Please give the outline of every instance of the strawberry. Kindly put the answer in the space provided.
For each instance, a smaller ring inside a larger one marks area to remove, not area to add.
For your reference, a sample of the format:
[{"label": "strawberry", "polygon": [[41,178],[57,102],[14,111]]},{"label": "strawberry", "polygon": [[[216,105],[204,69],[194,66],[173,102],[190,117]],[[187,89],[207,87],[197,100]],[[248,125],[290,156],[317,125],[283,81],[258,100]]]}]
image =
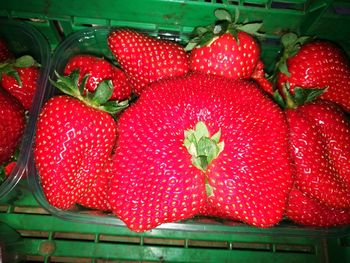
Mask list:
[{"label": "strawberry", "polygon": [[344,112],[336,105],[330,102],[322,101],[314,101],[301,106],[295,109],[290,109],[286,110],[286,116],[290,127],[291,155],[296,168],[295,181],[296,188],[303,192],[306,196],[326,205],[341,208],[350,208],[350,164],[348,161],[350,157],[350,123]]},{"label": "strawberry", "polygon": [[11,161],[11,162],[7,164],[4,168],[5,175],[8,177],[10,175],[17,163],[16,161]]},{"label": "strawberry", "polygon": [[9,50],[7,43],[5,40],[0,38],[0,63],[1,63],[8,60],[12,60],[14,58],[14,54]]},{"label": "strawberry", "polygon": [[79,70],[79,80],[81,81],[84,75],[89,74],[86,85],[87,90],[91,92],[95,90],[99,83],[105,80],[111,80],[114,88],[110,100],[117,100],[121,101],[129,98],[131,94],[131,85],[127,76],[121,69],[115,66],[106,60],[102,58],[96,56],[83,54],[78,54],[70,58],[65,66],[64,70],[64,74],[67,75],[71,74],[75,70]]},{"label": "strawberry", "polygon": [[290,193],[287,207],[286,211],[286,215],[289,219],[298,224],[310,226],[327,227],[341,225],[350,224],[350,209],[343,209],[328,207],[310,198],[309,198],[300,191],[295,188],[294,187]]},{"label": "strawberry", "polygon": [[112,210],[132,231],[143,231],[151,229],[163,223],[185,219],[202,212],[202,207],[208,204],[225,217],[246,222],[259,227],[267,227],[278,223],[283,216],[288,193],[292,183],[290,161],[288,153],[287,124],[280,108],[261,92],[254,83],[246,80],[232,80],[218,76],[195,73],[165,80],[154,83],[144,91],[137,101],[122,113],[118,121],[118,150],[115,155],[109,192],[109,200]]},{"label": "strawberry", "polygon": [[171,77],[183,75],[187,73],[189,69],[188,62],[188,56],[183,47],[178,44],[178,43],[167,40],[159,39],[137,31],[133,29],[119,29],[112,32],[108,37],[108,44],[115,57],[121,66],[129,76],[130,78],[136,94],[140,94],[144,87],[151,83],[161,79]]},{"label": "strawberry", "polygon": [[273,84],[265,72],[264,65],[264,64],[260,59],[256,66],[253,73],[252,72],[251,78],[255,80],[263,90],[265,90],[269,95],[273,95],[274,91]]},{"label": "strawberry", "polygon": [[344,51],[340,47],[335,44],[325,40],[317,40],[306,37],[302,37],[298,38],[295,34],[289,33],[282,38],[284,49],[282,57],[278,63],[278,70],[276,84],[277,88],[281,90],[287,82],[290,90],[293,95],[295,87],[306,89],[321,88],[328,88],[319,98],[332,101],[343,107],[346,111],[350,112],[350,62]]},{"label": "strawberry", "polygon": [[199,27],[194,30],[195,37],[189,41],[186,50],[190,50],[190,56],[189,61],[191,70],[211,74],[223,76],[233,79],[250,78],[254,70],[258,63],[260,56],[260,46],[253,36],[258,34],[257,32],[261,24],[238,24],[232,20],[231,14],[225,10],[221,9],[216,9],[215,14],[217,21],[215,24],[204,27]]},{"label": "strawberry", "polygon": [[19,58],[14,61],[9,61],[4,63],[0,71],[0,82],[1,86],[19,100],[23,107],[27,110],[31,107],[34,97],[38,83],[39,74],[40,74],[39,64],[30,56],[25,55]]},{"label": "strawberry", "polygon": [[63,209],[70,209],[84,193],[86,193],[96,179],[103,171],[115,145],[116,135],[116,123],[110,114],[126,106],[125,102],[121,103],[108,101],[113,89],[111,81],[102,81],[93,94],[84,92],[87,77],[85,75],[78,88],[77,85],[79,77],[77,71],[68,76],[58,76],[57,81],[52,84],[68,95],[58,95],[51,98],[45,103],[38,119],[34,147],[34,155],[36,166],[41,182],[44,193],[50,205]]},{"label": "strawberry", "polygon": [[319,99],[325,91],[324,89],[305,89],[297,87],[293,90],[294,94],[289,90],[287,85],[283,87],[282,96],[279,91],[274,92],[274,97],[283,109],[284,108],[289,127],[290,132],[289,136],[291,148],[291,156],[294,166],[295,187],[308,197],[327,206],[344,209],[350,208],[350,163],[347,161],[350,157],[350,123],[348,117],[339,105],[332,102]]},{"label": "strawberry", "polygon": [[19,103],[14,97],[2,90],[0,90],[0,153],[0,165],[5,164],[8,162],[18,146],[24,131],[25,125],[25,116],[23,107]]}]

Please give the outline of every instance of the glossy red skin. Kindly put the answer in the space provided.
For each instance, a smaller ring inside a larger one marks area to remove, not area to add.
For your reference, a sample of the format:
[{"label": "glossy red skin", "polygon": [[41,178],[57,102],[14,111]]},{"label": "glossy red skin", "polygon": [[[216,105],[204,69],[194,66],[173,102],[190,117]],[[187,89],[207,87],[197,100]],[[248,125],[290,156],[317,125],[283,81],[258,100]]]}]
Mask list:
[{"label": "glossy red skin", "polygon": [[16,148],[18,147],[24,131],[25,127],[25,113],[23,108],[18,101],[9,94],[2,90],[0,90],[0,165],[5,164],[9,161],[11,157],[15,152]]},{"label": "glossy red skin", "polygon": [[40,69],[37,67],[29,67],[25,68],[14,68],[18,73],[22,83],[22,85],[19,84],[15,78],[6,74],[3,74],[1,80],[1,86],[5,89],[20,101],[24,108],[27,110],[31,107],[37,87],[40,73]]},{"label": "glossy red skin", "polygon": [[299,107],[295,110],[287,110],[286,113],[290,128],[291,152],[292,159],[295,164],[295,186],[307,196],[319,202],[332,207],[343,208],[350,208],[350,123],[348,118],[340,107],[331,102],[321,101],[317,101]]},{"label": "glossy red skin", "polygon": [[265,66],[262,60],[259,60],[251,76],[252,79],[256,81],[259,86],[266,92],[270,95],[273,95],[274,91],[274,88],[272,82],[267,78],[266,73],[264,68]]},{"label": "glossy red skin", "polygon": [[25,125],[24,109],[20,104],[14,97],[2,90],[0,90],[0,146],[0,165],[5,164],[11,157],[14,153],[19,144],[22,137],[24,131]]},{"label": "glossy red skin", "polygon": [[238,32],[237,36],[238,42],[231,33],[226,33],[220,36],[207,46],[195,48],[190,52],[190,69],[196,71],[223,76],[233,79],[248,78],[252,75],[255,68],[256,67],[260,57],[260,48],[258,44],[251,35],[244,32]]},{"label": "glossy red skin", "polygon": [[323,227],[328,227],[333,226],[350,224],[350,209],[343,209],[328,207],[314,200],[309,198],[300,191],[295,188],[293,188],[290,194],[286,211],[286,216],[291,220],[296,223],[301,225]]},{"label": "glossy red skin", "polygon": [[151,36],[129,29],[120,29],[111,33],[108,38],[108,43],[111,50],[117,60],[123,69],[127,74],[129,76],[136,94],[140,94],[146,85],[161,79],[183,75],[187,73],[189,69],[188,60],[188,56],[183,47],[178,44],[178,43],[166,40],[161,40]]},{"label": "glossy red skin", "polygon": [[89,74],[86,85],[87,90],[91,92],[95,91],[99,83],[105,80],[111,80],[114,88],[111,96],[109,100],[116,100],[121,101],[129,98],[132,92],[132,88],[128,76],[119,68],[115,66],[106,60],[92,55],[80,54],[74,56],[70,58],[66,65],[64,69],[64,74],[68,75],[75,70],[79,70],[79,76],[81,81],[84,75]]},{"label": "glossy red skin", "polygon": [[320,40],[307,43],[301,47],[297,54],[287,60],[287,66],[290,73],[290,77],[280,72],[278,73],[277,86],[280,90],[284,82],[289,82],[291,93],[293,93],[295,87],[299,87],[307,89],[312,88],[327,88],[326,92],[323,93],[320,98],[332,101],[343,107],[346,111],[350,112],[350,63],[348,58],[344,52],[336,45],[330,42]]},{"label": "glossy red skin", "polygon": [[112,163],[111,160],[108,160],[106,167],[97,177],[90,187],[88,189],[77,201],[78,204],[91,209],[95,209],[103,211],[110,211],[111,209],[108,200],[108,191],[111,174],[110,172]]},{"label": "glossy red skin", "polygon": [[[283,216],[287,197],[292,182],[290,163],[288,152],[287,127],[283,114],[279,108],[259,90],[253,82],[245,81],[234,81],[224,78],[195,73],[186,77],[180,77],[154,83],[143,92],[138,101],[123,113],[118,122],[118,151],[116,155],[114,175],[111,181],[109,200],[114,213],[126,223],[129,228],[135,231],[143,231],[151,229],[163,223],[185,219],[201,212],[206,200],[226,217],[261,227],[271,226],[279,222]],[[198,121],[204,121],[212,135],[220,129],[225,146],[224,151],[211,163],[205,174],[191,164],[191,156],[183,144],[185,130],[193,129]],[[207,197],[205,189],[205,177],[213,188],[213,196]]]},{"label": "glossy red skin", "polygon": [[51,205],[61,209],[69,209],[76,203],[80,196],[86,192],[99,174],[103,171],[115,145],[116,135],[116,125],[114,119],[107,113],[90,107],[74,98],[63,95],[54,97],[47,101],[44,106],[38,120],[35,140],[34,145],[34,155],[36,166],[44,193],[48,201]]},{"label": "glossy red skin", "polygon": [[11,161],[11,162],[7,164],[4,168],[5,172],[5,176],[8,177],[11,173],[16,165],[17,164],[16,161]]}]

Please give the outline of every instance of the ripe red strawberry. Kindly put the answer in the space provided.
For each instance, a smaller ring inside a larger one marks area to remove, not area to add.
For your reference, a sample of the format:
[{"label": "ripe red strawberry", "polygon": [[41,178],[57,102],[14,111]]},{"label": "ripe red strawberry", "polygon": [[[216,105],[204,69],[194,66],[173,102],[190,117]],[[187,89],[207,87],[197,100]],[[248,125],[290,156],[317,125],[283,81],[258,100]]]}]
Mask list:
[{"label": "ripe red strawberry", "polygon": [[86,85],[86,87],[91,93],[95,90],[99,83],[105,80],[111,80],[114,88],[110,100],[117,100],[121,101],[129,98],[131,94],[132,90],[131,85],[129,79],[125,73],[119,68],[115,66],[106,60],[92,55],[79,54],[70,58],[66,65],[64,69],[64,74],[67,75],[71,74],[75,70],[79,70],[80,82],[85,75],[89,74]]},{"label": "ripe red strawberry", "polygon": [[285,110],[290,129],[291,150],[291,154],[295,167],[295,184],[297,189],[301,191],[307,196],[319,202],[332,207],[345,208],[350,208],[350,164],[348,160],[350,159],[350,123],[348,118],[342,110],[335,104],[331,102],[321,101],[315,101],[298,107],[294,109]]},{"label": "ripe red strawberry", "polygon": [[23,56],[14,61],[3,64],[6,65],[0,69],[0,82],[1,86],[15,97],[16,97],[26,110],[27,110],[31,107],[34,97],[38,82],[40,71],[38,63],[30,56]]},{"label": "ripe red strawberry", "polygon": [[16,161],[12,161],[10,162],[3,167],[3,171],[6,177],[8,177],[10,175],[17,163]]},{"label": "ripe red strawberry", "polygon": [[231,15],[225,10],[219,9],[214,12],[218,20],[215,25],[197,28],[195,33],[196,35],[189,43],[185,49],[191,50],[189,59],[190,65],[190,69],[196,71],[223,76],[233,79],[248,78],[253,74],[254,70],[257,65],[260,58],[260,46],[253,36],[261,25],[255,24],[240,25],[233,21]]},{"label": "ripe red strawberry", "polygon": [[9,161],[11,157],[15,152],[16,148],[20,142],[25,126],[25,117],[23,108],[16,99],[9,94],[2,90],[0,90],[0,165],[5,164]]},{"label": "ripe red strawberry", "polygon": [[82,54],[77,54],[79,55],[75,55],[70,58],[65,66],[64,70],[64,74],[66,75],[70,75],[73,71],[79,69],[79,80],[80,80],[87,74],[91,71],[92,65],[98,60],[102,58],[100,58],[92,55]]},{"label": "ripe red strawberry", "polygon": [[286,216],[294,222],[298,224],[310,226],[314,226],[325,227],[341,225],[350,224],[350,209],[339,209],[328,207],[302,194],[303,193],[295,188],[294,187],[290,193],[287,207],[286,212]]},{"label": "ripe red strawberry", "polygon": [[115,144],[116,136],[116,125],[114,120],[108,112],[113,113],[118,109],[125,107],[125,104],[111,103],[108,99],[112,92],[112,87],[110,81],[101,82],[94,93],[83,96],[84,87],[75,87],[79,77],[75,71],[69,77],[58,77],[57,83],[52,83],[62,91],[77,98],[66,95],[54,96],[45,103],[37,123],[34,151],[35,162],[44,193],[48,201],[51,205],[61,209],[70,209],[82,195],[86,193],[96,179],[104,170]]},{"label": "ripe red strawberry", "polygon": [[123,112],[118,121],[118,149],[114,162],[113,176],[110,183],[109,200],[113,211],[133,231],[143,231],[151,229],[165,222],[172,222],[191,217],[201,212],[201,208],[207,200],[226,217],[243,221],[256,226],[265,227],[271,226],[279,222],[283,216],[287,197],[292,182],[287,137],[287,124],[280,108],[263,94],[253,82],[242,80],[233,81],[222,77],[195,73],[184,76],[160,81],[151,85],[134,104]]},{"label": "ripe red strawberry", "polygon": [[177,76],[186,74],[189,70],[188,61],[188,56],[183,47],[178,44],[178,43],[166,40],[162,40],[131,29],[118,29],[111,33],[108,38],[108,42],[110,49],[121,66],[129,76],[133,85],[135,94],[140,94],[143,89],[149,84],[156,81],[164,78]]},{"label": "ripe red strawberry", "polygon": [[0,63],[4,62],[4,61],[13,59],[15,57],[9,49],[6,41],[5,40],[0,38]]},{"label": "ripe red strawberry", "polygon": [[299,87],[304,89],[323,88],[328,88],[319,98],[332,101],[342,106],[346,111],[350,112],[350,63],[348,58],[342,49],[335,44],[324,40],[311,40],[305,37],[299,38],[293,34],[288,34],[281,40],[285,47],[281,61],[279,61],[279,72],[277,75],[277,88],[282,89],[286,82],[289,82],[290,92],[294,94],[294,88]]},{"label": "ripe red strawberry", "polygon": [[259,61],[254,71],[251,76],[251,78],[255,80],[263,90],[265,90],[268,94],[273,95],[274,91],[273,83],[271,82],[266,74],[263,61],[259,60]]}]

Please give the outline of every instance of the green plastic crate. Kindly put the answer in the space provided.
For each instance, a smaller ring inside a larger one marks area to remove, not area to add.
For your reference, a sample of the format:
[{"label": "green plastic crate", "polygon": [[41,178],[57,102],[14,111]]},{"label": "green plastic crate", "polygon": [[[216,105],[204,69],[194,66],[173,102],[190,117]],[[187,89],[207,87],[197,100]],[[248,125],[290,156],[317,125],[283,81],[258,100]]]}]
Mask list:
[{"label": "green plastic crate", "polygon": [[[325,262],[344,263],[350,260],[350,226],[326,229],[295,226],[287,222],[270,229],[259,229],[244,225],[205,219],[188,220],[184,222],[163,225],[145,233],[134,233],[127,229],[121,221],[117,224],[115,218],[106,219],[102,225],[99,219],[88,224],[80,223],[91,216],[82,214],[73,221],[50,215],[42,206],[42,199],[37,197],[40,204],[35,200],[24,182],[8,195],[0,201],[0,222],[16,231],[25,245],[21,247],[20,251],[28,261],[51,262],[243,262]],[[220,7],[233,11],[238,8],[242,20],[263,21],[263,30],[266,34],[266,39],[262,41],[262,58],[268,66],[274,61],[280,49],[278,39],[285,31],[292,31],[302,34],[309,34],[336,41],[350,54],[350,25],[350,11],[350,5],[348,0],[175,0],[135,0],[131,1],[103,0],[80,1],[76,0],[33,0],[29,2],[11,1],[0,1],[0,16],[28,22],[38,28],[48,38],[52,51],[63,41],[77,32],[90,32],[101,27],[126,26],[144,30],[153,35],[185,42],[194,26],[211,24],[214,20],[213,11]],[[37,188],[36,181],[31,181],[31,187]],[[330,30],[342,24],[340,29]]]},{"label": "green plastic crate", "polygon": [[[273,231],[253,228],[246,226],[229,226],[206,219],[195,223],[197,229],[187,230],[181,226],[191,226],[191,220],[177,224],[172,228],[162,227],[143,233],[135,233],[123,226],[115,226],[96,224],[89,224],[67,221],[51,215],[38,204],[29,191],[24,181],[4,199],[0,203],[0,222],[18,233],[20,238],[16,235],[12,236],[20,245],[17,253],[29,262],[90,262],[94,263],[111,262],[229,262],[256,263],[346,263],[350,258],[350,236],[345,231],[341,236],[338,230],[329,235],[332,230],[325,235],[315,236],[315,229],[303,228],[288,225],[275,227]],[[3,232],[0,224],[0,237]],[[334,236],[335,232],[340,236]],[[319,229],[320,233],[324,230]]]}]

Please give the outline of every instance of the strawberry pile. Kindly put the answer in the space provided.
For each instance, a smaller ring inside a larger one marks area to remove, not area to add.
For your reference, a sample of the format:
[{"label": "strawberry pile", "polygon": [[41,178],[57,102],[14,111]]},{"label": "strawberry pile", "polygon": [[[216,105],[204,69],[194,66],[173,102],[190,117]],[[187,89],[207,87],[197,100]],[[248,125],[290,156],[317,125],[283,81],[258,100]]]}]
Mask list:
[{"label": "strawberry pile", "polygon": [[350,63],[339,47],[327,41],[295,36],[291,32],[281,38],[284,49],[271,76],[266,74],[259,43],[259,24],[237,24],[226,10],[218,9],[215,13],[218,20],[215,25],[196,28],[194,36],[185,47],[176,42],[155,38],[133,29],[116,29],[108,35],[106,41],[119,66],[102,58],[87,54],[77,54],[69,59],[61,75],[58,73],[52,84],[64,93],[50,98],[44,105],[38,120],[34,148],[34,157],[43,191],[50,205],[63,210],[81,207],[113,214],[119,218],[133,231],[140,232],[152,229],[164,223],[173,222],[199,216],[209,216],[238,221],[257,227],[271,227],[286,219],[301,225],[327,227],[350,223],[350,123],[348,115],[350,108]]},{"label": "strawberry pile", "polygon": [[4,39],[0,39],[0,125],[0,181],[2,181],[8,176],[9,176],[16,163],[16,161],[19,144],[23,134],[26,122],[26,116],[29,109],[32,104],[37,85],[37,81],[39,76],[39,65],[31,56],[27,55],[16,57],[8,47],[7,43]]}]

